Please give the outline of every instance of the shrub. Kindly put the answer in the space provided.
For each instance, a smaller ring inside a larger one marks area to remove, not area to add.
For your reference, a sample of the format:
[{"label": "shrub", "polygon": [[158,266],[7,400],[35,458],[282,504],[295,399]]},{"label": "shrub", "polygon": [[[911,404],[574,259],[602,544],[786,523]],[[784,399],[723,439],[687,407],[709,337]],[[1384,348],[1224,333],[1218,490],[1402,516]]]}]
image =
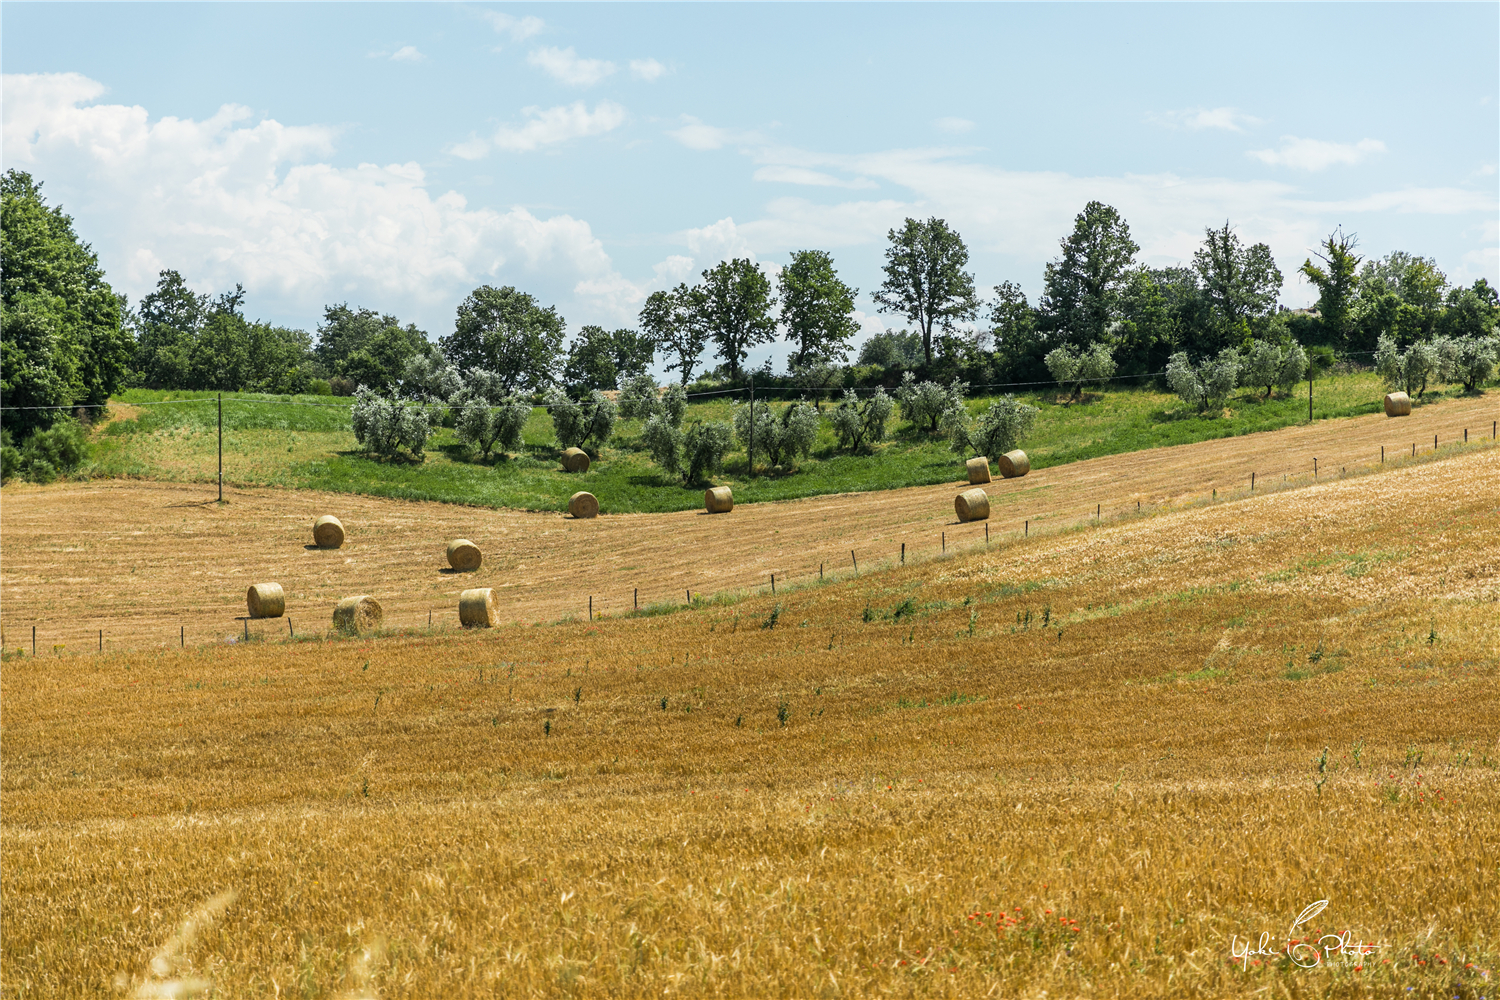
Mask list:
[{"label": "shrub", "polygon": [[326,380],[318,378],[313,378],[308,382],[307,392],[312,395],[325,396],[331,396],[333,393],[330,382]]},{"label": "shrub", "polygon": [[1305,376],[1308,366],[1308,355],[1295,340],[1283,348],[1265,341],[1256,341],[1248,351],[1243,361],[1240,376],[1240,384],[1246,387],[1265,388],[1265,398],[1270,398],[1274,388],[1279,387],[1288,391]]},{"label": "shrub", "polygon": [[403,446],[420,461],[435,414],[431,409],[420,404],[411,404],[394,397],[385,397],[362,385],[355,393],[355,402],[351,411],[351,423],[356,439],[367,451],[388,458],[398,458]]},{"label": "shrub", "polygon": [[90,450],[87,430],[77,421],[69,417],[61,417],[46,429],[33,432],[25,441],[18,455],[17,471],[31,481],[41,483],[50,482],[58,476],[75,472],[87,458]]},{"label": "shrub", "polygon": [[1081,398],[1084,382],[1106,381],[1115,373],[1116,367],[1110,347],[1102,342],[1097,342],[1080,352],[1075,352],[1071,346],[1058,347],[1045,356],[1044,362],[1053,378],[1062,387],[1072,386],[1071,399]]},{"label": "shrub", "polygon": [[852,389],[846,391],[842,400],[829,414],[829,420],[841,448],[854,452],[885,439],[889,419],[894,409],[894,400],[882,389],[878,389],[862,403]]},{"label": "shrub", "polygon": [[434,403],[448,403],[469,385],[473,385],[490,395],[499,396],[500,390],[489,385],[500,382],[497,375],[480,369],[471,370],[468,381],[434,349],[431,353],[415,355],[408,360],[402,374],[402,392],[407,398]]},{"label": "shrub", "polygon": [[978,418],[973,429],[969,429],[963,415],[949,417],[948,425],[955,452],[995,458],[1017,447],[1022,439],[1029,433],[1039,412],[1038,408],[1020,402],[1012,395],[1007,395],[994,401]]},{"label": "shrub", "polygon": [[1500,344],[1494,337],[1466,337],[1462,338],[1444,338],[1438,342],[1438,365],[1439,377],[1445,382],[1462,384],[1465,392],[1474,393],[1478,385],[1491,377],[1500,361]]},{"label": "shrub", "polygon": [[687,405],[687,392],[680,384],[671,383],[664,392],[660,391],[654,379],[645,373],[627,379],[618,396],[618,415],[620,419],[636,419],[647,420],[662,413],[673,427],[680,427]]},{"label": "shrub", "polygon": [[832,394],[843,385],[845,376],[844,368],[825,362],[811,362],[791,368],[794,385],[811,393],[816,408],[821,412],[821,404],[825,397]]},{"label": "shrub", "polygon": [[1378,339],[1375,360],[1376,370],[1391,391],[1405,391],[1408,395],[1419,397],[1424,394],[1429,379],[1436,373],[1438,364],[1438,353],[1432,344],[1423,342],[1413,343],[1404,354],[1398,351],[1394,340],[1388,335],[1383,335]]},{"label": "shrub", "polygon": [[1239,384],[1240,356],[1234,348],[1224,348],[1217,357],[1204,361],[1197,365],[1192,364],[1186,352],[1177,352],[1170,357],[1166,369],[1166,379],[1173,392],[1186,402],[1198,405],[1205,412],[1213,402],[1223,400]]},{"label": "shrub", "polygon": [[21,474],[22,470],[22,456],[20,450],[13,445],[9,430],[0,429],[0,482],[7,482]]},{"label": "shrub", "polygon": [[582,401],[574,402],[560,389],[554,388],[547,392],[544,399],[552,418],[559,448],[577,447],[597,454],[612,434],[618,415],[618,406],[599,390],[592,390]]},{"label": "shrub", "polygon": [[918,383],[911,372],[906,372],[896,395],[906,419],[916,427],[933,432],[938,431],[946,415],[955,410],[961,411],[964,405],[963,400],[968,388],[968,384],[955,380],[946,387],[930,381]]},{"label": "shrub", "polygon": [[681,429],[660,413],[653,415],[646,420],[641,433],[641,442],[658,466],[671,475],[680,475],[684,474],[683,445],[684,436]]},{"label": "shrub", "polygon": [[531,413],[530,401],[517,395],[508,395],[493,405],[487,400],[478,396],[456,399],[457,416],[455,424],[455,435],[460,442],[478,450],[487,459],[491,451],[497,446],[504,451],[514,452],[521,448],[523,428]]},{"label": "shrub", "polygon": [[334,376],[327,381],[332,395],[343,397],[354,396],[357,387],[351,379],[341,376]]},{"label": "shrub", "polygon": [[724,422],[699,422],[693,424],[684,435],[684,448],[688,466],[686,480],[691,483],[700,481],[710,473],[721,470],[724,456],[731,448],[733,432],[729,424]]}]

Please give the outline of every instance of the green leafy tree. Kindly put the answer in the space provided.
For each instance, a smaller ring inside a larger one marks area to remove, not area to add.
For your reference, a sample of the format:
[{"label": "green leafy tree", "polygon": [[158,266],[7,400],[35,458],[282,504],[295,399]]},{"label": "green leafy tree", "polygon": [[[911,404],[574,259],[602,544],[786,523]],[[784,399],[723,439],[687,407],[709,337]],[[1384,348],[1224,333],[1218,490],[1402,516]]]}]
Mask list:
[{"label": "green leafy tree", "polygon": [[922,340],[919,334],[902,330],[898,331],[882,331],[871,336],[862,344],[858,358],[858,364],[877,366],[888,371],[912,369],[923,363],[923,351]]},{"label": "green leafy tree", "polygon": [[157,287],[141,299],[136,312],[136,347],[134,364],[139,384],[150,389],[185,388],[189,385],[189,372],[192,350],[205,319],[210,312],[209,295],[192,292],[178,271],[166,269],[159,272]]},{"label": "green leafy tree", "polygon": [[430,344],[426,334],[411,324],[402,326],[396,317],[364,308],[353,308],[345,304],[325,306],[324,322],[318,327],[318,340],[313,354],[324,373],[354,386],[363,385],[384,392],[394,389],[401,381],[408,364],[413,358],[427,354]]},{"label": "green leafy tree", "polygon": [[782,270],[778,279],[782,305],[781,320],[786,328],[786,339],[798,345],[790,364],[794,368],[842,362],[847,358],[848,342],[859,330],[859,324],[853,317],[858,290],[847,285],[839,278],[830,255],[823,251],[806,250],[793,253],[790,264]]},{"label": "green leafy tree", "polygon": [[1255,332],[1263,331],[1266,320],[1275,310],[1283,279],[1267,244],[1259,243],[1245,247],[1227,221],[1221,229],[1205,229],[1205,242],[1194,255],[1194,267],[1198,274],[1217,335],[1214,347],[1235,346]]},{"label": "green leafy tree", "polygon": [[1353,325],[1353,313],[1359,282],[1359,265],[1362,258],[1353,253],[1358,243],[1356,234],[1345,235],[1339,229],[1324,240],[1319,251],[1314,254],[1323,264],[1316,264],[1308,257],[1299,271],[1319,289],[1318,309],[1326,337],[1339,347],[1347,347]]},{"label": "green leafy tree", "polygon": [[1235,348],[1225,348],[1215,357],[1194,365],[1186,352],[1179,352],[1172,355],[1168,362],[1165,374],[1168,385],[1180,398],[1206,412],[1213,403],[1224,400],[1239,383],[1241,356]]},{"label": "green leafy tree", "polygon": [[659,291],[649,295],[638,319],[646,337],[659,349],[675,357],[664,366],[669,371],[677,370],[681,385],[688,384],[709,340],[709,331],[706,320],[705,292],[700,288],[691,288],[683,283],[671,292]]},{"label": "green leafy tree", "polygon": [[565,323],[553,306],[541,307],[534,297],[508,286],[499,289],[486,285],[474,290],[458,308],[454,334],[440,341],[445,356],[460,370],[482,368],[500,377],[507,391],[533,391],[551,385],[555,380],[565,332]]},{"label": "green leafy tree", "polygon": [[965,271],[969,256],[964,240],[943,220],[932,216],[925,223],[908,217],[901,230],[889,230],[883,284],[872,296],[882,311],[900,314],[917,327],[921,335],[924,361],[930,365],[933,359],[933,329],[948,331],[961,321],[974,319],[978,310],[972,275]]},{"label": "green leafy tree", "polygon": [[582,327],[570,345],[562,376],[563,383],[570,393],[578,393],[595,389],[618,389],[619,372],[614,359],[612,334],[596,324]]},{"label": "green leafy tree", "polygon": [[1037,374],[1038,363],[1045,353],[1045,337],[1039,328],[1037,313],[1018,284],[1006,281],[994,287],[995,297],[991,304],[989,315],[990,331],[996,362],[1002,379],[1032,380]]},{"label": "green leafy tree", "polygon": [[1444,382],[1461,384],[1466,393],[1474,393],[1479,385],[1491,377],[1500,363],[1500,339],[1493,337],[1467,337],[1463,338],[1442,338],[1436,342],[1438,357],[1438,375]]},{"label": "green leafy tree", "polygon": [[1110,346],[1103,342],[1097,342],[1080,352],[1067,345],[1055,349],[1046,355],[1045,363],[1054,380],[1062,387],[1072,386],[1070,399],[1081,399],[1084,384],[1107,381],[1114,374],[1116,367]]},{"label": "green leafy tree", "polygon": [[351,425],[357,442],[369,452],[390,459],[403,457],[401,451],[403,447],[418,461],[422,460],[425,444],[433,423],[434,411],[425,405],[409,403],[395,396],[383,396],[365,385],[357,391],[351,411]]},{"label": "green leafy tree", "polygon": [[994,401],[977,419],[971,428],[967,420],[967,414],[962,412],[950,416],[948,426],[954,450],[960,454],[995,457],[1015,449],[1030,431],[1039,412],[1038,408],[1018,401],[1013,395],[1006,395]]},{"label": "green leafy tree", "polygon": [[1395,340],[1389,336],[1381,336],[1378,342],[1375,357],[1375,369],[1390,390],[1404,392],[1417,397],[1423,396],[1429,381],[1438,371],[1439,355],[1433,344],[1426,342],[1413,343],[1405,352],[1398,350]]},{"label": "green leafy tree", "polygon": [[776,320],[771,314],[777,303],[770,281],[750,259],[737,258],[720,264],[703,272],[702,296],[698,301],[704,327],[717,347],[718,357],[728,366],[730,378],[737,382],[749,348],[775,340]]},{"label": "green leafy tree", "polygon": [[778,414],[774,413],[765,401],[757,401],[749,404],[735,404],[733,411],[733,423],[736,436],[744,448],[750,445],[752,418],[754,423],[753,443],[757,452],[765,455],[773,466],[788,463],[798,455],[808,456],[815,442],[821,422],[819,414],[811,405],[801,402],[790,403]]},{"label": "green leafy tree", "polygon": [[1127,284],[1139,248],[1132,238],[1128,224],[1113,207],[1091,200],[1076,218],[1073,232],[1061,242],[1062,256],[1045,266],[1045,289],[1040,305],[1068,344],[1083,346],[1105,339],[1110,323],[1118,317],[1120,298]]},{"label": "green leafy tree", "polygon": [[[1173,308],[1173,292],[1165,279],[1167,272],[1138,267],[1130,272],[1119,301],[1120,317],[1114,327],[1114,338],[1118,343],[1113,353],[1122,374],[1138,375],[1161,370],[1177,341],[1182,321],[1181,311]],[[1192,272],[1181,269],[1190,276]]]},{"label": "green leafy tree", "polygon": [[905,417],[914,427],[936,433],[949,413],[963,411],[968,385],[956,380],[946,386],[930,381],[918,382],[910,371],[903,376],[902,384],[895,394]]},{"label": "green leafy tree", "polygon": [[559,447],[564,449],[572,447],[582,448],[596,455],[612,435],[618,416],[618,406],[599,390],[593,390],[576,403],[562,389],[554,388],[545,393],[544,401],[552,418]]},{"label": "green leafy tree", "polygon": [[[0,180],[0,393],[7,407],[63,407],[102,403],[125,382],[134,353],[133,339],[122,323],[122,303],[107,282],[93,250],[74,231],[72,219],[58,207],[49,207],[41,193],[42,185],[25,172],[9,169]],[[6,409],[0,417],[3,426],[23,436],[56,420],[61,410]]]},{"label": "green leafy tree", "polygon": [[1283,346],[1263,340],[1256,340],[1245,353],[1240,374],[1240,385],[1248,387],[1265,388],[1265,398],[1270,399],[1274,388],[1279,387],[1288,391],[1305,376],[1308,366],[1308,358],[1305,350],[1294,340]]},{"label": "green leafy tree", "polygon": [[[459,388],[450,396],[456,415],[454,426],[455,435],[460,442],[479,452],[485,460],[495,448],[511,452],[519,451],[522,445],[522,431],[532,412],[530,400],[505,390],[503,381],[497,374],[481,369],[474,369],[462,376]],[[441,385],[450,384],[445,377]]]},{"label": "green leafy tree", "polygon": [[1476,280],[1470,288],[1454,288],[1449,290],[1443,312],[1439,316],[1438,329],[1443,335],[1458,338],[1489,336],[1497,332],[1497,326],[1500,322],[1500,299],[1495,288],[1489,285],[1486,279],[1481,278]]},{"label": "green leafy tree", "polygon": [[895,402],[882,388],[877,388],[873,394],[861,401],[853,389],[846,390],[842,402],[830,411],[829,419],[840,448],[853,452],[872,447],[885,439],[889,420],[894,410]]}]

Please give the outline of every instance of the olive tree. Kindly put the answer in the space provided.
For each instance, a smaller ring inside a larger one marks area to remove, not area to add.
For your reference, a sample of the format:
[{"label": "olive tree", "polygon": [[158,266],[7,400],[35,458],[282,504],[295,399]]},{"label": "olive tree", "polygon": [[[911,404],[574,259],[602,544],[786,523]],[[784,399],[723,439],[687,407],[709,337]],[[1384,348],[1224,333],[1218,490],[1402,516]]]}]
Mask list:
[{"label": "olive tree", "polygon": [[1466,394],[1475,392],[1478,385],[1491,377],[1500,361],[1500,343],[1493,337],[1464,337],[1460,338],[1441,338],[1437,344],[1439,378],[1446,382],[1462,384]]},{"label": "olive tree", "polygon": [[829,412],[829,421],[841,448],[854,452],[884,440],[887,432],[887,426],[896,402],[881,388],[877,388],[874,394],[861,402],[853,389],[846,390],[841,402]]},{"label": "olive tree", "polygon": [[1431,343],[1423,342],[1414,343],[1404,352],[1398,351],[1394,340],[1388,335],[1383,335],[1378,339],[1375,360],[1375,369],[1390,390],[1404,392],[1419,397],[1424,394],[1429,380],[1437,373],[1438,361],[1438,352]]},{"label": "olive tree", "polygon": [[564,449],[574,447],[596,452],[607,442],[613,431],[618,415],[618,406],[599,390],[592,390],[582,401],[572,401],[562,389],[554,388],[545,393],[544,402],[551,415],[559,447]]},{"label": "olive tree", "polygon": [[1016,448],[1032,428],[1039,412],[1038,408],[1018,401],[1013,395],[1006,395],[994,401],[977,419],[971,428],[963,410],[949,416],[947,423],[954,450],[961,454],[991,457],[1001,455]]},{"label": "olive tree", "polygon": [[1225,348],[1215,357],[1194,365],[1186,352],[1177,352],[1169,358],[1165,374],[1169,387],[1186,402],[1198,405],[1201,411],[1206,411],[1212,402],[1225,399],[1238,383],[1241,360],[1239,353],[1233,348]]},{"label": "olive tree", "polygon": [[938,431],[946,415],[956,410],[962,410],[968,385],[955,379],[947,388],[932,381],[917,382],[912,372],[905,372],[902,384],[896,392],[896,399],[900,402],[904,417],[915,426],[933,432]]},{"label": "olive tree", "polygon": [[1279,387],[1288,391],[1305,377],[1308,366],[1308,358],[1306,352],[1295,340],[1283,347],[1260,339],[1252,345],[1243,358],[1240,375],[1240,384],[1245,387],[1265,388],[1265,398],[1270,398],[1274,388]]},{"label": "olive tree", "polygon": [[1081,399],[1084,382],[1107,381],[1114,374],[1116,367],[1110,346],[1101,341],[1077,350],[1067,345],[1056,348],[1047,354],[1044,360],[1049,372],[1060,387],[1072,387],[1070,399]]},{"label": "olive tree", "polygon": [[804,402],[793,402],[777,415],[763,402],[734,405],[733,420],[735,434],[741,444],[748,448],[752,440],[756,448],[764,452],[773,465],[781,465],[800,454],[807,457],[815,443],[821,419],[815,408]]},{"label": "olive tree", "polygon": [[368,452],[392,459],[400,457],[403,445],[418,461],[422,458],[426,440],[431,428],[433,412],[427,405],[409,403],[393,396],[383,396],[362,385],[356,391],[351,414],[352,428],[357,441]]}]

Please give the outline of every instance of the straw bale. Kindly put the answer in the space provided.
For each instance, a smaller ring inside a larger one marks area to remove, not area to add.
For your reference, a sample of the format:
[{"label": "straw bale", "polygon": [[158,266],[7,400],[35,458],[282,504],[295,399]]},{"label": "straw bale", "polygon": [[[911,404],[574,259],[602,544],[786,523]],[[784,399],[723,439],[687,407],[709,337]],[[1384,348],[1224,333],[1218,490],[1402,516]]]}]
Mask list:
[{"label": "straw bale", "polygon": [[497,602],[494,590],[490,588],[476,588],[462,591],[459,600],[459,617],[464,628],[478,627],[488,628],[497,625]]},{"label": "straw bale", "polygon": [[972,486],[991,482],[991,476],[988,457],[976,457],[969,459],[966,463],[968,481]]},{"label": "straw bale", "polygon": [[270,618],[281,617],[285,611],[285,597],[283,589],[277,582],[256,583],[249,587],[247,593],[247,603],[249,618]]},{"label": "straw bale", "polygon": [[975,488],[960,493],[955,500],[955,510],[959,521],[965,522],[988,519],[989,515],[989,498],[983,489]]},{"label": "straw bale", "polygon": [[479,569],[482,561],[482,554],[478,547],[467,539],[452,539],[447,545],[446,554],[448,562],[453,569],[466,572]]},{"label": "straw bale", "polygon": [[345,539],[345,533],[343,525],[337,517],[330,515],[322,515],[315,520],[313,528],[314,543],[320,548],[336,549],[341,547]]},{"label": "straw bale", "polygon": [[1018,449],[1004,454],[997,460],[997,465],[1004,478],[1015,478],[1025,476],[1030,470],[1029,458],[1024,451]]},{"label": "straw bale", "polygon": [[590,459],[587,453],[577,447],[571,447],[564,450],[561,455],[561,459],[564,470],[570,473],[580,473],[589,471],[590,465]]},{"label": "straw bale", "polygon": [[705,494],[705,506],[708,513],[727,513],[733,509],[733,499],[730,487],[723,486],[709,488]]},{"label": "straw bale", "polygon": [[333,621],[335,628],[342,632],[350,634],[359,634],[380,628],[383,620],[383,610],[378,601],[367,595],[359,595],[344,598],[338,602],[333,613]]},{"label": "straw bale", "polygon": [[568,511],[574,518],[583,519],[596,518],[599,512],[599,504],[597,500],[591,493],[581,491],[572,495],[568,504]]},{"label": "straw bale", "polygon": [[1387,417],[1409,416],[1412,411],[1412,401],[1406,392],[1395,392],[1385,395],[1384,400],[1384,410]]}]

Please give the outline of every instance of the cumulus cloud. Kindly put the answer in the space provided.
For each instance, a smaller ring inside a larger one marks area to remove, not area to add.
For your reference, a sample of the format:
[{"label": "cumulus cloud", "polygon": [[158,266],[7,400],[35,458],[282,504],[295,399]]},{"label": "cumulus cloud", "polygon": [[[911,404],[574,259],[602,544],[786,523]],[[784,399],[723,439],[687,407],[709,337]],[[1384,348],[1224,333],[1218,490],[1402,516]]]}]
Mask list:
[{"label": "cumulus cloud", "polygon": [[82,221],[116,288],[137,297],[153,287],[160,267],[177,267],[194,287],[224,288],[243,281],[259,310],[310,324],[327,302],[347,299],[415,318],[436,333],[451,322],[452,305],[478,283],[525,283],[553,302],[571,296],[595,311],[625,319],[641,292],[621,279],[587,222],[564,214],[543,219],[524,208],[471,208],[457,192],[434,193],[417,162],[334,167],[336,131],[324,126],[289,126],[229,104],[207,119],[152,118],[144,107],[90,103],[104,94],[103,85],[77,74],[5,75],[2,136],[8,164],[45,178],[49,195]]},{"label": "cumulus cloud", "polygon": [[653,58],[635,59],[630,61],[629,65],[631,73],[635,78],[650,82],[655,80],[669,72],[666,66]]},{"label": "cumulus cloud", "polygon": [[1340,143],[1285,135],[1279,148],[1247,151],[1247,155],[1268,164],[1309,171],[1319,171],[1335,165],[1355,165],[1375,154],[1385,152],[1386,147],[1383,141],[1367,138],[1355,143]]},{"label": "cumulus cloud", "polygon": [[449,147],[447,151],[464,159],[477,160],[487,155],[492,147],[514,152],[527,152],[562,143],[572,139],[602,134],[612,130],[625,122],[629,114],[621,105],[601,100],[591,112],[582,100],[571,104],[545,109],[533,106],[521,110],[527,121],[519,125],[506,124],[499,127],[490,140],[475,136]]},{"label": "cumulus cloud", "polygon": [[743,145],[758,145],[765,141],[757,132],[722,128],[709,125],[690,115],[683,115],[681,119],[683,124],[678,128],[666,133],[688,148],[700,151],[716,150],[730,144]]},{"label": "cumulus cloud", "polygon": [[1221,107],[1212,109],[1198,108],[1174,110],[1148,116],[1149,121],[1171,128],[1182,128],[1191,130],[1214,129],[1241,132],[1246,128],[1263,124],[1262,120],[1231,107]]},{"label": "cumulus cloud", "polygon": [[616,72],[615,64],[606,60],[580,58],[571,46],[565,49],[545,47],[532,51],[527,58],[528,63],[542,70],[561,82],[575,86],[591,86]]},{"label": "cumulus cloud", "polygon": [[514,41],[522,41],[541,32],[545,26],[542,20],[533,16],[517,17],[497,11],[481,9],[477,13],[489,23],[497,33],[509,35]]},{"label": "cumulus cloud", "polygon": [[933,126],[940,131],[953,134],[959,134],[971,131],[975,126],[975,122],[963,118],[950,116],[937,118],[933,122]]}]

